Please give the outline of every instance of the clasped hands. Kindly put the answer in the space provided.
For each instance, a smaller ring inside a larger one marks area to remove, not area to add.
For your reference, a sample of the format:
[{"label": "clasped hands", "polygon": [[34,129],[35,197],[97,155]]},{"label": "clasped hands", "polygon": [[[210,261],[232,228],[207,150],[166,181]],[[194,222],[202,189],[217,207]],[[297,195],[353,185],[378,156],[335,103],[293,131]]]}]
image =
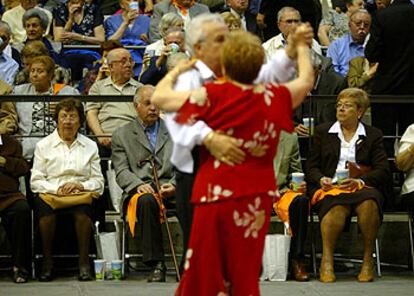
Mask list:
[{"label": "clasped hands", "polygon": [[57,195],[64,195],[80,193],[80,192],[84,191],[84,188],[82,184],[73,182],[67,182],[58,188],[57,193]]},{"label": "clasped hands", "polygon": [[[353,190],[359,187],[359,186],[363,181],[359,179],[349,178],[344,180],[338,185],[337,185],[339,189],[349,190]],[[332,178],[328,177],[322,177],[320,180],[320,185],[322,190],[327,191],[331,190],[335,185],[332,181]]]},{"label": "clasped hands", "polygon": [[[163,199],[166,198],[172,197],[175,193],[175,187],[173,184],[169,183],[164,183],[166,184],[162,184],[159,191],[159,194]],[[156,193],[150,184],[146,183],[137,187],[137,193],[150,193],[154,194]]]}]

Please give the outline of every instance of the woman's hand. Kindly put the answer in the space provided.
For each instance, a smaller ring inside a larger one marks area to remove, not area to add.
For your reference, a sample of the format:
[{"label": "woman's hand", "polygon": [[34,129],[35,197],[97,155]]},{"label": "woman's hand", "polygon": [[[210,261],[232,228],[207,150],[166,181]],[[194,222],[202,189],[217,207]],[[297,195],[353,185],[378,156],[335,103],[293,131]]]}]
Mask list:
[{"label": "woman's hand", "polygon": [[328,177],[322,177],[320,180],[320,185],[322,190],[327,191],[328,191],[333,188],[332,178]]},{"label": "woman's hand", "polygon": [[129,23],[127,24],[131,24],[139,15],[139,11],[138,11],[134,9],[135,10],[132,10],[128,11],[126,16],[124,18],[124,22]]},{"label": "woman's hand", "polygon": [[69,32],[63,32],[61,35],[61,40],[63,43],[67,43],[71,41],[75,41],[75,40],[79,41],[83,40],[83,35],[77,34],[79,33]]},{"label": "woman's hand", "polygon": [[343,180],[339,186],[340,189],[351,190],[357,189],[360,185],[362,181],[363,180],[357,179],[350,178]]},{"label": "woman's hand", "polygon": [[80,3],[74,3],[70,1],[69,0],[68,5],[69,18],[73,20],[74,15],[80,13],[82,9],[82,7]]},{"label": "woman's hand", "polygon": [[244,161],[245,157],[245,153],[240,147],[240,143],[237,139],[227,135],[220,133],[216,132],[212,132],[203,140],[203,144],[214,157],[224,163],[231,166],[236,164],[240,164]]},{"label": "woman's hand", "polygon": [[84,191],[84,189],[83,185],[79,183],[69,182],[68,182],[58,188],[57,194],[60,195],[65,195],[74,193],[78,193]]}]

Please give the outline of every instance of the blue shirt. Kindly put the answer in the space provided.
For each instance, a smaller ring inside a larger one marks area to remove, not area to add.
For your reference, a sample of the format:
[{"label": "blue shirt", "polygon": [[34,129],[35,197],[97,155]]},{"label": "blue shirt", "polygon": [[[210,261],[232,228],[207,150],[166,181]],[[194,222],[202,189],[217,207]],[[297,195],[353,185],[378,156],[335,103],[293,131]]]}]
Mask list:
[{"label": "blue shirt", "polygon": [[[124,40],[133,39],[140,39],[141,34],[146,34],[148,37],[149,31],[150,21],[150,17],[143,15],[139,15],[135,20],[132,27],[128,26],[125,31],[120,41],[123,45],[130,45],[124,43]],[[109,17],[105,20],[104,25],[105,30],[107,39],[115,33],[119,28],[123,22],[122,13],[117,15],[113,15]]]},{"label": "blue shirt", "polygon": [[13,85],[14,80],[16,75],[17,75],[19,68],[19,66],[17,62],[12,58],[6,54],[2,53],[0,53],[0,79],[1,79],[10,85]]},{"label": "blue shirt", "polygon": [[347,34],[342,37],[332,42],[328,48],[327,52],[327,56],[331,58],[334,69],[337,73],[344,77],[348,74],[349,68],[349,61],[356,57],[363,56],[364,58],[364,49],[363,44],[359,44],[353,41],[351,34]]},{"label": "blue shirt", "polygon": [[140,119],[138,119],[139,122],[143,128],[146,135],[148,139],[153,152],[155,152],[157,136],[159,128],[159,120],[156,121],[153,125],[148,127],[144,127],[144,126]]}]

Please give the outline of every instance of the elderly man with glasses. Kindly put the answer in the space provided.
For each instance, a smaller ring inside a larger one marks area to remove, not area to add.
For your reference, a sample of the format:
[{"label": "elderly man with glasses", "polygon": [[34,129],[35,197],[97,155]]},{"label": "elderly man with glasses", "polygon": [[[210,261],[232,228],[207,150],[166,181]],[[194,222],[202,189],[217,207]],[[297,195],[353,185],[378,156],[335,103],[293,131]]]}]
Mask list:
[{"label": "elderly man with glasses", "polygon": [[[286,47],[289,34],[295,31],[297,27],[301,22],[301,16],[299,11],[292,7],[286,6],[279,10],[277,14],[277,24],[279,29],[281,33],[270,39],[263,44],[266,53],[267,59],[271,58],[276,52],[278,50]],[[312,45],[312,50],[318,54],[322,56],[322,52],[320,46],[316,40],[313,40]]]},{"label": "elderly man with glasses", "polygon": [[329,47],[328,46],[327,56],[331,58],[335,71],[343,77],[347,76],[349,69],[349,62],[353,59],[360,56],[364,56],[364,47],[369,31],[371,24],[371,17],[368,11],[364,9],[360,9],[355,11],[351,14],[349,23],[350,33],[345,35],[331,43]]}]

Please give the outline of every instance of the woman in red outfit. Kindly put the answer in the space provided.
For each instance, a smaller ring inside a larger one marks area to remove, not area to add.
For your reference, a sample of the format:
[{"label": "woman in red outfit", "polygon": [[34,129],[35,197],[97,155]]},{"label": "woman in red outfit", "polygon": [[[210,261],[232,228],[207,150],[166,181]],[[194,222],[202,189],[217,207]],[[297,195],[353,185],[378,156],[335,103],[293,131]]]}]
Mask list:
[{"label": "woman in red outfit", "polygon": [[[204,120],[214,131],[207,136],[207,146],[213,141],[216,132],[226,133],[238,139],[241,147],[246,153],[246,160],[241,164],[233,166],[227,165],[225,159],[217,160],[203,148],[201,152],[200,166],[193,189],[192,201],[195,205],[195,209],[189,248],[186,256],[185,271],[176,295],[260,295],[258,281],[260,273],[264,239],[267,232],[276,185],[272,164],[281,130],[293,131],[292,109],[299,105],[313,85],[313,71],[309,56],[309,46],[299,40],[297,44],[299,77],[283,86],[274,84],[262,85],[254,85],[253,81],[257,76],[265,57],[259,38],[249,33],[240,31],[231,33],[223,45],[221,60],[225,75],[224,81],[207,84],[202,88],[194,91],[174,92],[172,87],[178,75],[189,68],[187,64],[179,66],[168,74],[158,85],[151,100],[166,111],[178,111],[176,120],[183,124],[191,124],[198,120]],[[298,29],[303,30],[306,25]]]}]

